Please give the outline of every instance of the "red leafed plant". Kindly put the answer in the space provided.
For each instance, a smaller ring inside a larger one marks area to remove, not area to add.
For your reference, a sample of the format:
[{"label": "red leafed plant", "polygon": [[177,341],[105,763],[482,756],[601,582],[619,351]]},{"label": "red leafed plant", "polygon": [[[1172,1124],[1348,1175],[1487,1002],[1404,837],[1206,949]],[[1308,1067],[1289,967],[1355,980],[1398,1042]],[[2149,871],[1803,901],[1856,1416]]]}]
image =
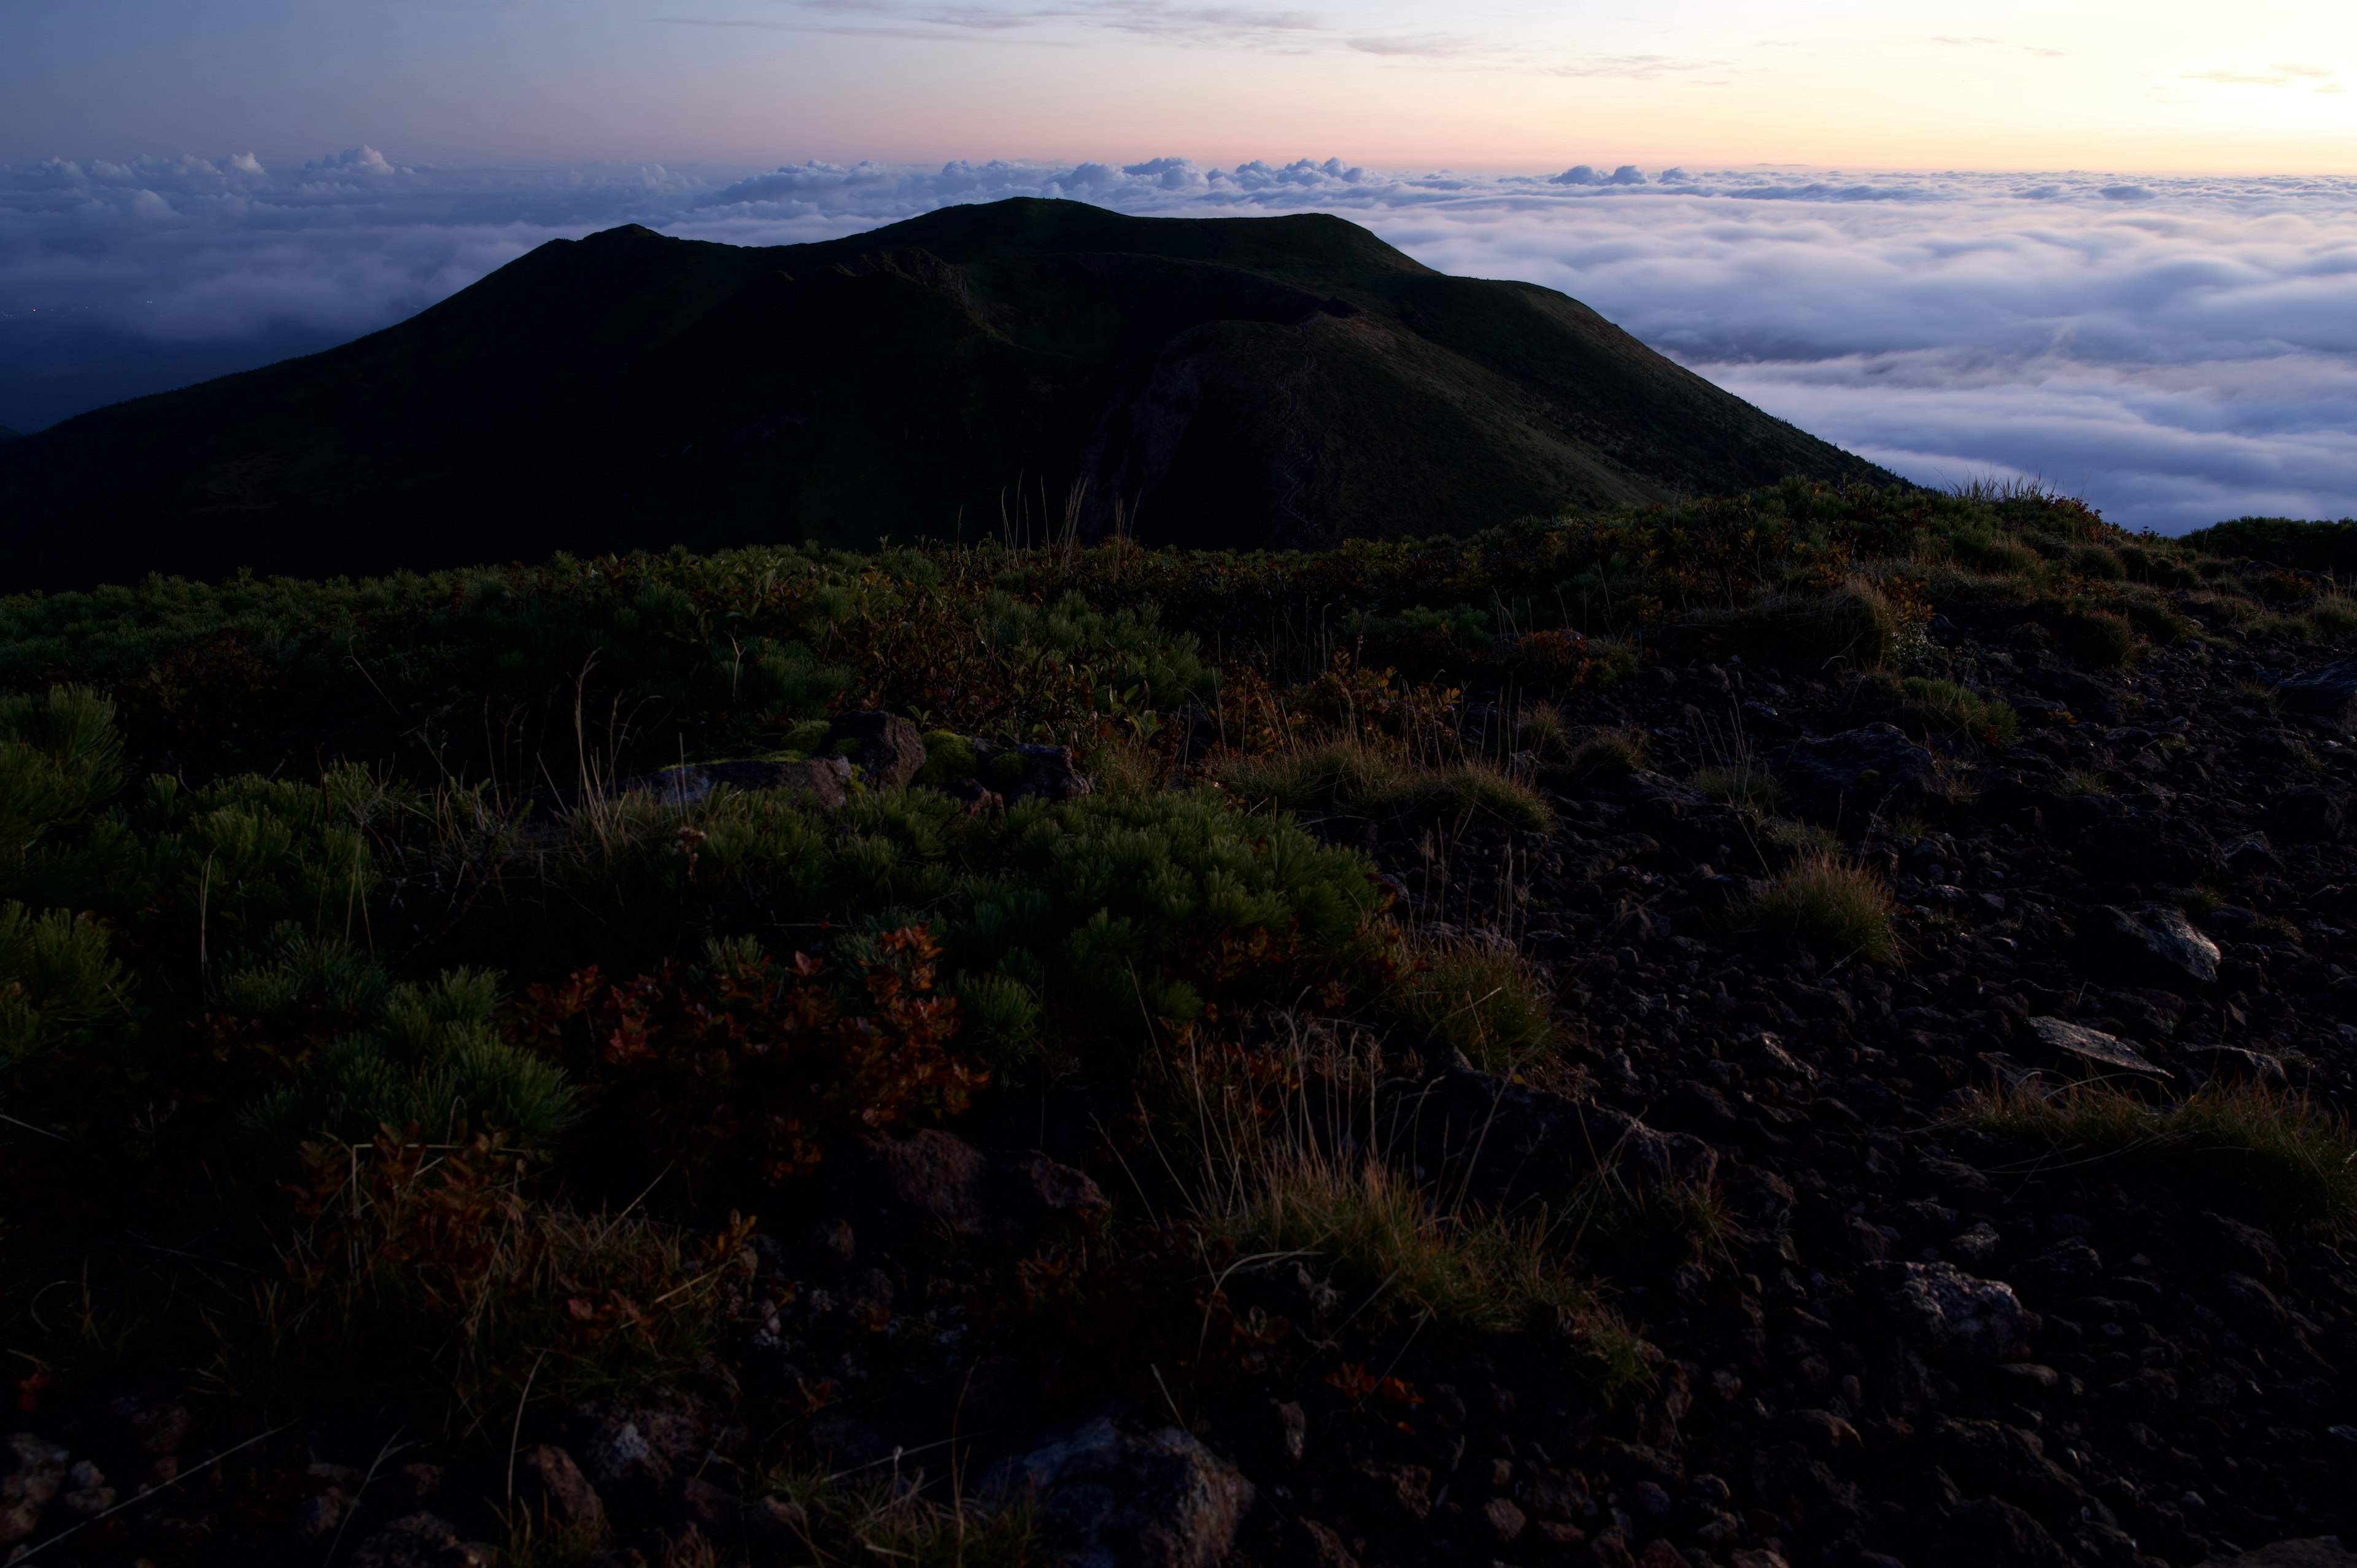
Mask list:
[{"label": "red leafed plant", "polygon": [[729,953],[700,967],[670,961],[656,972],[617,983],[603,982],[594,968],[576,972],[559,986],[533,985],[509,1013],[510,1036],[561,1055],[591,1103],[590,1136],[629,1142],[651,1169],[678,1169],[699,1197],[710,1185],[773,1187],[814,1169],[829,1143],[850,1134],[878,1133],[915,1115],[956,1113],[986,1076],[950,1045],[958,1026],[955,1002],[932,993],[935,948],[923,927],[886,933],[863,970],[864,1006],[845,1003],[826,963],[800,952],[782,964],[765,955]]},{"label": "red leafed plant", "polygon": [[732,1214],[715,1232],[695,1238],[633,1214],[587,1214],[533,1195],[525,1163],[486,1133],[459,1147],[424,1144],[412,1129],[384,1129],[370,1146],[327,1141],[303,1146],[301,1179],[288,1187],[293,1224],[282,1249],[284,1279],[258,1287],[250,1311],[227,1314],[220,1323],[223,1382],[247,1395],[300,1406],[325,1397],[387,1399],[415,1407],[441,1403],[447,1421],[468,1428],[540,1390],[544,1396],[667,1376],[707,1352],[743,1305],[744,1248],[754,1221]]}]

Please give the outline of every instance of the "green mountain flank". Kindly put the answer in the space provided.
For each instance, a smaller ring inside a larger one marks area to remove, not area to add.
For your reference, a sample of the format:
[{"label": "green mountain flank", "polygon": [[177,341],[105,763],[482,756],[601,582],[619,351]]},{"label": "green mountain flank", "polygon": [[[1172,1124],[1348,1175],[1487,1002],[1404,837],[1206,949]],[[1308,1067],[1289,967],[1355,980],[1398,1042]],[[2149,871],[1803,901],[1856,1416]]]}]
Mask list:
[{"label": "green mountain flank", "polygon": [[62,588],[162,573],[355,573],[676,544],[700,549],[781,542],[872,546],[877,538],[1040,537],[1070,528],[1181,546],[1318,547],[1344,539],[1468,531],[1533,516],[1735,490],[1792,475],[1889,483],[1893,477],[1757,409],[1658,355],[1574,299],[1537,285],[1445,276],[1333,216],[1197,220],[1129,218],[1077,203],[1023,199],[945,209],[837,242],[758,249],[673,239],[636,225],[544,245],[410,320],[329,351],[103,409],[8,444],[0,463],[0,588]]}]

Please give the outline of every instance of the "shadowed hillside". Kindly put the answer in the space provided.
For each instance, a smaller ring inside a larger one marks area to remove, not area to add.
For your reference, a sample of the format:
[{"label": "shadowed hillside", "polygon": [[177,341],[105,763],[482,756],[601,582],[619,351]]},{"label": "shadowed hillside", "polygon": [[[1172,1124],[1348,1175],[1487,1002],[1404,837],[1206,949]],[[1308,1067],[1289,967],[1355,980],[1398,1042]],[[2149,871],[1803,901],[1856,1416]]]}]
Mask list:
[{"label": "shadowed hillside", "polygon": [[1681,370],[1569,297],[1538,286],[1440,275],[1339,218],[1137,220],[1069,202],[1016,200],[947,209],[845,240],[764,250],[673,240],[635,226],[544,246],[413,319],[331,351],[98,411],[14,442],[0,459],[0,585],[62,587],[165,573],[356,572],[631,547],[1039,532],[1075,516],[1089,534],[1122,524],[1151,542],[1189,545],[1319,545],[1345,537],[1464,531],[1568,508],[1633,504],[1802,476],[1891,478]]}]

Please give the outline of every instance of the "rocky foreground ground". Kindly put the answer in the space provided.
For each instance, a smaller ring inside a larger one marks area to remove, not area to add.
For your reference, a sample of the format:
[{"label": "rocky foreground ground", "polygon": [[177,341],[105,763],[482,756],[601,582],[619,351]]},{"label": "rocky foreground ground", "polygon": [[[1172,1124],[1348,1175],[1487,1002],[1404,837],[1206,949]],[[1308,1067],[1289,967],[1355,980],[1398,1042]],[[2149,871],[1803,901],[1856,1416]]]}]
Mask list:
[{"label": "rocky foreground ground", "polygon": [[[2349,841],[2350,689],[2283,684],[2296,655],[2160,648],[2122,675],[2062,663],[2032,629],[1932,624],[1948,672],[2007,699],[2029,720],[2018,746],[1905,737],[1881,689],[1843,673],[1671,664],[1565,703],[1573,728],[1643,731],[1648,753],[1627,771],[1523,758],[1560,820],[1555,832],[1395,831],[1337,817],[1321,830],[1369,851],[1426,935],[1512,940],[1552,974],[1567,1039],[1559,1064],[1514,1082],[1410,1044],[1393,1058],[1415,1128],[1440,1135],[1479,1197],[1508,1204],[1601,1165],[1725,1205],[1700,1241],[1615,1254],[1607,1300],[1650,1344],[1644,1385],[1608,1409],[1559,1349],[1523,1335],[1351,1334],[1351,1304],[1304,1262],[1211,1259],[1129,1253],[1112,1283],[1067,1258],[1074,1315],[1060,1337],[996,1334],[1011,1284],[1055,1292],[1008,1261],[1100,1224],[1132,1200],[1123,1105],[1079,1089],[996,1101],[951,1131],[840,1153],[813,1212],[764,1227],[739,1264],[745,1334],[702,1386],[519,1423],[501,1466],[353,1418],[285,1430],[163,1384],[27,1421],[0,1457],[12,1561],[401,1564],[483,1563],[519,1514],[541,1521],[540,1563],[801,1562],[815,1554],[821,1504],[761,1492],[747,1466],[788,1439],[823,1474],[1034,1499],[1043,1540],[1095,1565],[1567,1563],[1610,1568],[2186,1566],[2298,1540],[2254,1563],[2332,1563],[2357,1515],[2357,1261],[2330,1237],[2263,1222],[2197,1176],[2057,1158],[1968,1119],[1969,1091],[2102,1075],[2182,1094],[2217,1079],[2279,1085],[2346,1115],[2357,1103],[2357,852]],[[1696,769],[1749,767],[1781,779],[1791,816],[1833,831],[1896,895],[1904,961],[1868,966],[1732,920],[1787,831],[1690,787]],[[1135,1396],[1075,1412],[1065,1364],[1127,1353],[1148,1362]],[[1176,1288],[1200,1305],[1192,1346],[1134,1327],[1122,1304]],[[1185,1359],[1198,1397],[1155,1397]]]}]

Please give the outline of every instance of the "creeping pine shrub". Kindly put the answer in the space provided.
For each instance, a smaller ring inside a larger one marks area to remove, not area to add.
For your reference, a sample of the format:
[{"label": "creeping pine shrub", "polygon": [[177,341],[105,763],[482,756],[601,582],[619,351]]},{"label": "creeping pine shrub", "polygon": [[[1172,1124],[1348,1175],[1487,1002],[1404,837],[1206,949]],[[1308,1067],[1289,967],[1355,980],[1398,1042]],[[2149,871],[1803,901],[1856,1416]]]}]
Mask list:
[{"label": "creeping pine shrub", "polygon": [[658,972],[609,984],[591,967],[555,985],[533,985],[509,1013],[510,1035],[570,1064],[588,1102],[592,1136],[602,1150],[631,1150],[641,1173],[676,1166],[694,1196],[767,1189],[815,1168],[828,1143],[855,1133],[880,1133],[912,1118],[958,1113],[986,1077],[949,1045],[958,1025],[956,1003],[932,993],[935,949],[922,927],[884,933],[858,973],[862,995],[849,1000],[834,986],[827,965],[803,953],[780,965],[748,940],[713,946],[702,965],[668,962]]},{"label": "creeping pine shrub", "polygon": [[0,693],[0,854],[15,860],[47,825],[81,816],[114,795],[123,783],[123,742],[113,725],[113,703],[85,687],[52,686],[44,696]]},{"label": "creeping pine shrub", "polygon": [[282,929],[275,959],[225,976],[219,989],[226,1009],[206,1018],[201,1034],[223,1067],[239,1058],[261,1080],[278,1078],[242,1115],[245,1130],[266,1155],[285,1149],[301,1138],[325,1135],[360,1143],[382,1125],[420,1127],[439,1143],[457,1142],[477,1132],[497,1132],[522,1147],[545,1150],[575,1118],[574,1095],[562,1069],[505,1040],[496,1023],[501,980],[495,974],[461,969],[446,972],[429,985],[395,982],[346,942],[310,938]]},{"label": "creeping pine shrub", "polygon": [[524,1395],[562,1399],[602,1387],[638,1386],[679,1374],[710,1350],[741,1304],[746,1281],[739,1258],[751,1221],[737,1221],[700,1242],[639,1216],[579,1214],[531,1195],[522,1162],[479,1135],[459,1149],[436,1148],[389,1129],[363,1146],[332,1141],[305,1145],[281,1278],[258,1289],[244,1307],[220,1319],[222,1380],[239,1392],[299,1409],[339,1400],[386,1402],[459,1434],[512,1417]]},{"label": "creeping pine shrub", "polygon": [[121,1007],[122,966],[109,953],[109,930],[92,918],[56,908],[37,915],[14,900],[0,904],[0,1061],[22,1058],[58,1040],[64,1033]]}]

